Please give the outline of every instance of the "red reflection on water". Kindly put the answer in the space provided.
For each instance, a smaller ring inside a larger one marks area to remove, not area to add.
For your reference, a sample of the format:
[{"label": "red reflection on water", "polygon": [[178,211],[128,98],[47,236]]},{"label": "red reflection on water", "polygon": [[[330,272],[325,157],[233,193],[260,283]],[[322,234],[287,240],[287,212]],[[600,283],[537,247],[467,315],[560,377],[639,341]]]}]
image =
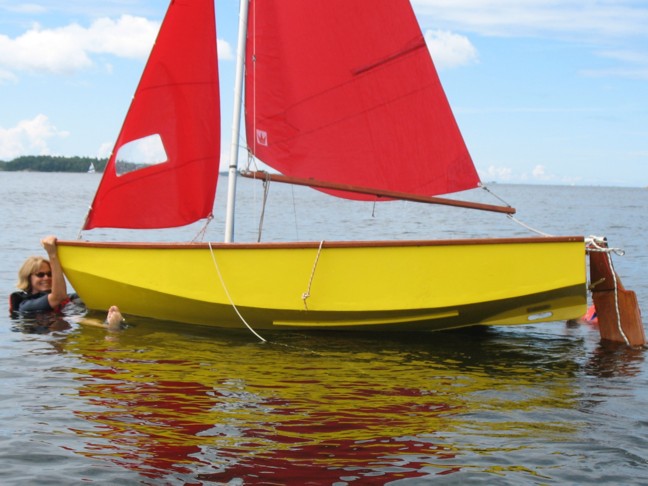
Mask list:
[{"label": "red reflection on water", "polygon": [[76,428],[75,432],[84,439],[82,455],[109,461],[158,483],[167,481],[189,484],[241,480],[246,484],[331,484],[336,482],[378,484],[396,480],[457,472],[454,465],[443,466],[455,457],[455,451],[434,441],[435,433],[461,409],[461,402],[451,406],[429,389],[387,382],[379,377],[358,380],[352,375],[332,388],[323,380],[285,380],[284,376],[253,384],[233,377],[231,369],[223,376],[209,367],[196,366],[197,361],[158,359],[138,360],[120,350],[94,349],[92,353],[84,353],[84,360],[93,367],[81,369],[79,396],[83,397],[87,406],[75,413],[93,426],[86,429]]},{"label": "red reflection on water", "polygon": [[[379,484],[400,479],[421,477],[433,474],[450,474],[460,469],[451,466],[439,472],[439,462],[455,458],[455,451],[431,441],[434,430],[426,431],[427,438],[406,436],[407,432],[425,430],[425,424],[413,428],[413,418],[420,421],[426,412],[431,416],[449,413],[454,408],[444,404],[427,402],[425,407],[418,402],[402,402],[397,405],[364,401],[365,405],[351,409],[321,410],[316,405],[297,408],[287,400],[264,400],[264,405],[271,405],[275,421],[254,429],[248,428],[242,432],[249,441],[237,444],[236,448],[221,448],[218,452],[220,457],[230,458],[230,465],[223,471],[198,475],[199,480],[225,482],[240,479],[246,484],[331,484],[337,482]],[[403,388],[391,391],[403,397],[419,397],[422,391]],[[384,436],[384,429],[393,430],[394,436]],[[249,454],[241,455],[242,449],[246,449]]]},{"label": "red reflection on water", "polygon": [[[229,415],[217,411],[223,399],[214,389],[193,381],[119,381],[119,370],[100,368],[88,370],[89,375],[79,393],[100,410],[76,412],[87,420],[101,425],[96,430],[76,432],[93,440],[86,441],[84,455],[107,459],[153,480],[180,474],[187,481],[211,482],[241,479],[247,484],[269,484],[276,483],[329,484],[337,481],[379,484],[397,479],[421,477],[431,474],[430,461],[449,460],[455,453],[426,439],[380,435],[380,430],[387,426],[390,430],[407,432],[412,429],[412,414],[419,415],[423,412],[418,402],[373,406],[369,400],[364,406],[348,410],[323,411],[315,405],[298,408],[288,400],[268,399],[261,402],[268,415],[253,416],[252,423],[239,424],[234,440],[212,431],[215,417],[226,421]],[[448,413],[452,408],[443,404],[427,403],[429,414]],[[418,396],[421,392],[402,388],[397,391],[402,396]],[[452,467],[439,474],[455,472]]]},{"label": "red reflection on water", "polygon": [[[197,475],[199,481],[220,482],[227,482],[237,479],[243,480],[245,484],[331,484],[338,482],[369,484],[382,484],[400,479],[423,477],[432,474],[432,469],[426,470],[432,459],[436,461],[455,457],[454,453],[434,444],[414,439],[395,439],[387,436],[369,441],[341,440],[295,447],[288,450],[280,450],[240,457],[240,450],[221,450],[237,459],[223,472]],[[435,474],[448,474],[460,470],[454,466]]]},{"label": "red reflection on water", "polygon": [[185,381],[134,382],[126,381],[115,382],[116,371],[111,369],[92,369],[89,374],[96,380],[85,384],[79,391],[80,396],[86,397],[89,404],[99,406],[101,411],[76,411],[84,419],[100,424],[98,431],[75,431],[80,434],[105,440],[103,441],[87,441],[85,455],[107,458],[113,462],[150,478],[160,478],[172,473],[191,474],[192,464],[202,462],[193,456],[200,453],[202,440],[197,435],[211,428],[212,424],[204,422],[204,414],[214,406],[214,390],[197,382]]}]

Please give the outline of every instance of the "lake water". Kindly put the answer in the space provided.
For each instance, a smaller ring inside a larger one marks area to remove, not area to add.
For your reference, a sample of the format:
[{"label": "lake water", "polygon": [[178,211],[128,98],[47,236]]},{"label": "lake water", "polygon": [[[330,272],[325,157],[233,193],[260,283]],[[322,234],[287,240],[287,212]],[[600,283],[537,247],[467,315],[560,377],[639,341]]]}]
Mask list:
[{"label": "lake water", "polygon": [[[129,327],[117,334],[67,321],[68,329],[42,334],[30,332],[29,322],[10,319],[5,298],[0,327],[0,484],[350,484],[588,484],[648,484],[648,367],[645,349],[600,345],[597,329],[567,326],[565,322],[415,336],[291,332],[263,335],[269,342],[263,344],[247,331],[228,331],[127,316]],[[316,194],[309,202],[309,190],[272,185],[262,239],[409,238],[533,235],[505,217],[457,209],[397,203],[354,205]],[[551,234],[608,235],[611,246],[622,247],[627,254],[614,260],[625,286],[636,291],[645,314],[648,303],[648,189],[492,185],[492,189],[517,208],[521,221]],[[99,180],[99,174],[0,173],[2,251],[0,255],[1,286],[7,295],[13,290],[18,267],[29,254],[43,254],[38,241],[47,234],[74,239]],[[255,240],[262,186],[244,179],[238,186],[242,202],[254,203],[252,209],[241,208],[237,229],[241,240]],[[83,235],[90,240],[161,239],[171,241],[192,239],[198,227],[146,233],[96,229]],[[222,240],[222,212],[218,212],[208,232],[209,240]]]}]

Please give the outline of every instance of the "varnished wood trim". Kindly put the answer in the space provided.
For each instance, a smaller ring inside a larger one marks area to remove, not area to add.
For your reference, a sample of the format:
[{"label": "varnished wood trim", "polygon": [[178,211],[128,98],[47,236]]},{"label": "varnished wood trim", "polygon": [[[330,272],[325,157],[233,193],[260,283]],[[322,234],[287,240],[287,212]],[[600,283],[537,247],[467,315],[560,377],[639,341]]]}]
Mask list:
[{"label": "varnished wood trim", "polygon": [[509,214],[515,214],[515,208],[508,206],[501,206],[436,197],[410,194],[401,192],[370,188],[324,181],[320,181],[313,179],[290,177],[279,174],[273,174],[263,171],[244,171],[239,174],[247,178],[299,185],[316,188],[336,190],[355,193],[371,195],[386,198],[432,204],[438,204],[487,211],[504,213]]},{"label": "varnished wood trim", "polygon": [[[561,236],[557,237],[498,238],[491,238],[444,240],[398,240],[364,241],[324,241],[322,248],[395,247],[449,246],[464,246],[510,244],[544,244],[551,243],[584,242],[584,236]],[[210,248],[208,243],[165,242],[96,242],[73,240],[58,240],[57,245],[63,246],[106,248],[159,249],[182,249],[186,250]],[[320,242],[275,242],[253,243],[211,243],[212,249],[300,249],[319,248]]]}]

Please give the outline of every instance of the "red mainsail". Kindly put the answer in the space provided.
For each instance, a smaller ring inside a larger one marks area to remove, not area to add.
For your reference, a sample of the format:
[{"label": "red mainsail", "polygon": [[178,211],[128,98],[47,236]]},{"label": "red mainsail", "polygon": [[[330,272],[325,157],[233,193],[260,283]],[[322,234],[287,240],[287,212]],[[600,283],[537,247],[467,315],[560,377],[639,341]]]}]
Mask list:
[{"label": "red mainsail", "polygon": [[[213,0],[174,0],[170,5],[104,174],[83,229],[99,227],[130,228],[160,228],[181,226],[209,216],[212,211],[218,175],[220,151],[220,114],[215,17]],[[117,170],[119,149],[135,141],[158,140],[165,156],[155,165],[150,165],[119,175]]]},{"label": "red mainsail", "polygon": [[[286,175],[422,195],[444,194],[477,187],[479,179],[440,82],[422,34],[408,0],[251,0],[249,12],[246,63],[246,128],[248,145],[259,159]],[[374,199],[374,196],[326,191],[353,199]]]}]

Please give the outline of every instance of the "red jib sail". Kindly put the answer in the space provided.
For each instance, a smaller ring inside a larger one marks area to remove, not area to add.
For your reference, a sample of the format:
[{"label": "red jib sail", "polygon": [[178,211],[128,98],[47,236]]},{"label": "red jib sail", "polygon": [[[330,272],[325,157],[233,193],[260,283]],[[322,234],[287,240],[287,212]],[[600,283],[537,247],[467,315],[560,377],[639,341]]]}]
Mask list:
[{"label": "red jib sail", "polygon": [[213,0],[174,0],[170,6],[145,69],[87,218],[84,229],[99,227],[132,228],[159,228],[181,226],[209,216],[212,211],[218,175],[220,148],[220,119],[215,20]]},{"label": "red jib sail", "polygon": [[[441,85],[422,34],[408,0],[259,0],[250,3],[246,63],[246,128],[248,145],[259,159],[286,175],[422,195],[444,194],[477,187],[479,179]],[[333,192],[344,197],[373,200],[373,196]]]}]

